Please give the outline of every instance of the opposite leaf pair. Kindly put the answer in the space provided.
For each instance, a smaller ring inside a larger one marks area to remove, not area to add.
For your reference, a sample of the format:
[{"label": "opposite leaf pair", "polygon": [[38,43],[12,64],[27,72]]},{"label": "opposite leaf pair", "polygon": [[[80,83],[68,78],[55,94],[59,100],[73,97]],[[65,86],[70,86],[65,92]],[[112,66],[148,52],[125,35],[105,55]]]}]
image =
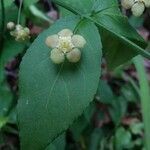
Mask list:
[{"label": "opposite leaf pair", "polygon": [[53,63],[58,64],[62,63],[65,61],[65,57],[69,62],[74,63],[75,63],[79,61],[81,57],[81,50],[80,52],[79,48],[83,48],[86,43],[86,40],[80,35],[73,35],[73,32],[71,30],[67,29],[64,29],[57,34],[52,35],[47,37],[46,41],[45,42],[48,47],[53,48],[51,52],[50,57],[53,62]]},{"label": "opposite leaf pair", "polygon": [[146,7],[150,7],[150,0],[122,0],[122,6],[126,9],[131,9],[131,10],[133,14],[133,15],[138,17],[142,15]]}]

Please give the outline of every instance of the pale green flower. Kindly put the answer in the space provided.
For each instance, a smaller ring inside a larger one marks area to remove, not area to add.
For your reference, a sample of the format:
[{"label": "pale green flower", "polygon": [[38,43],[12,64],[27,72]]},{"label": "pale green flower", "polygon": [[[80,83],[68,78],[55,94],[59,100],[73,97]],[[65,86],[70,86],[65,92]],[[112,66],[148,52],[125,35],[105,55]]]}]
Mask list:
[{"label": "pale green flower", "polygon": [[142,15],[146,7],[150,7],[150,0],[122,0],[121,2],[122,6],[126,9],[130,9],[131,7],[131,10],[134,16],[138,17]]},{"label": "pale green flower", "polygon": [[63,29],[57,34],[51,35],[47,37],[45,42],[48,47],[53,48],[51,52],[51,53],[50,57],[53,62],[57,64],[63,63],[65,61],[65,57],[69,62],[75,63],[79,61],[81,57],[81,53],[79,49],[79,48],[83,48],[86,43],[86,40],[80,35],[73,35],[73,32],[69,29]]},{"label": "pale green flower", "polygon": [[133,5],[131,10],[134,16],[138,17],[142,15],[145,9],[145,6],[143,2],[137,1],[139,2],[137,2]]},{"label": "pale green flower", "polygon": [[22,26],[18,24],[17,26],[16,24],[15,30],[10,32],[11,35],[14,36],[16,41],[22,42],[28,40],[30,37],[30,30],[26,27],[22,27]]}]

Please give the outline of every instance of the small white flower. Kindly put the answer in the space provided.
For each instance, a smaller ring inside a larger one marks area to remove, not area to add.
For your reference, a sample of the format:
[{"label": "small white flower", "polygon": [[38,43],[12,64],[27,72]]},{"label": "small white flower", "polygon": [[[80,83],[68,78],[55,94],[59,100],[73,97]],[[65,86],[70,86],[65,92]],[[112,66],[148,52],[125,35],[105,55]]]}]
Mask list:
[{"label": "small white flower", "polygon": [[75,63],[79,61],[81,57],[81,53],[79,49],[79,48],[83,48],[86,43],[86,40],[80,35],[73,35],[73,32],[69,29],[63,29],[57,34],[52,35],[47,37],[45,42],[48,47],[53,48],[51,52],[51,53],[50,57],[53,62],[57,64],[63,63],[65,60],[66,57],[69,62]]},{"label": "small white flower", "polygon": [[145,7],[150,7],[150,0],[122,0],[121,2],[123,7],[126,9],[130,9],[131,7],[131,10],[134,16],[138,17],[142,15],[145,9]]},{"label": "small white flower", "polygon": [[9,30],[13,30],[15,27],[15,23],[13,22],[8,22],[7,25],[7,29]]},{"label": "small white flower", "polygon": [[140,2],[137,2],[133,5],[131,10],[134,16],[138,17],[142,15],[145,9],[144,3],[139,1]]},{"label": "small white flower", "polygon": [[16,41],[22,42],[28,40],[30,37],[30,32],[29,28],[25,27],[22,27],[22,26],[18,24],[17,26],[16,24],[15,30],[10,32],[11,35],[14,36]]}]

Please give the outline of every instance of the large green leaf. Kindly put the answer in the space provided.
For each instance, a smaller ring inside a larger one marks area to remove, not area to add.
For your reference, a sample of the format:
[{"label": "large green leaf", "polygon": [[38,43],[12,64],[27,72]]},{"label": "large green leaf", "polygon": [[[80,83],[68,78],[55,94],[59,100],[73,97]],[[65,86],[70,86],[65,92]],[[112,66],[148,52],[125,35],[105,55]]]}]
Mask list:
[{"label": "large green leaf", "polygon": [[92,100],[96,91],[98,84],[100,73],[100,62],[102,55],[101,48],[101,42],[97,28],[94,24],[86,20],[79,24],[78,23],[78,28],[77,33],[82,35],[86,39],[87,43],[85,47],[82,51],[82,58],[80,63],[72,65],[68,63],[58,66],[52,63],[49,57],[50,49],[45,45],[45,41],[46,37],[52,34],[55,34],[64,28],[68,28],[73,30],[79,21],[79,18],[70,18],[70,17],[58,21],[52,26],[38,37],[28,51],[24,57],[20,67],[20,97],[18,107],[18,114],[20,133],[21,142],[21,146],[22,150],[34,150],[42,150],[46,149],[47,145],[59,134],[68,128],[74,120],[76,118],[79,116]]},{"label": "large green leaf", "polygon": [[112,69],[124,63],[132,58],[139,53],[144,54],[144,49],[140,48],[142,47],[145,48],[145,43],[143,39],[141,37],[135,30],[134,28],[130,26],[125,17],[119,15],[107,14],[102,13],[97,16],[94,17],[94,19],[99,27],[99,30],[102,37],[103,48],[106,59],[109,67]]},{"label": "large green leaf", "polygon": [[143,39],[136,31],[128,22],[127,18],[125,16],[121,15],[121,13],[117,6],[118,6],[118,2],[115,0],[109,0],[104,2],[103,0],[96,0],[102,5],[99,5],[99,10],[100,12],[93,17],[93,18],[99,27],[100,33],[102,36],[103,49],[108,63],[109,68],[114,68],[119,65],[126,62],[139,53],[144,51],[141,47],[145,48],[145,43]]},{"label": "large green leaf", "polygon": [[[62,3],[61,0],[54,0],[54,2],[55,2],[63,7],[64,7],[74,13],[88,18],[95,22],[99,28],[100,33],[102,38],[103,48],[104,53],[108,64],[109,68],[113,69],[118,66],[124,63],[132,58],[136,55],[138,54],[142,54],[143,56],[150,57],[150,54],[144,51],[144,49],[146,45],[143,39],[129,23],[126,17],[122,15],[119,9],[118,1],[116,0],[106,0],[108,1],[100,0],[89,0],[86,2],[85,1],[81,1],[79,7],[77,2],[73,0],[64,0]],[[92,15],[92,18],[87,15],[88,12],[88,14],[92,12],[92,11],[99,12]],[[85,10],[85,3],[89,4],[88,9],[89,10]]]}]

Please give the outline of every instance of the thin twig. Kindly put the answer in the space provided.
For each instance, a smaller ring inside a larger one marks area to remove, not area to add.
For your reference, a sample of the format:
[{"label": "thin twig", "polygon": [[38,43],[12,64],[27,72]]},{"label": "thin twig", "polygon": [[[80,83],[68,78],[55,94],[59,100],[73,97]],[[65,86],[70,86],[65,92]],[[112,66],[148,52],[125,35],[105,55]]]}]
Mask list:
[{"label": "thin twig", "polygon": [[23,1],[24,0],[20,0],[20,2],[18,14],[17,24],[21,23],[20,22],[21,12]]}]

